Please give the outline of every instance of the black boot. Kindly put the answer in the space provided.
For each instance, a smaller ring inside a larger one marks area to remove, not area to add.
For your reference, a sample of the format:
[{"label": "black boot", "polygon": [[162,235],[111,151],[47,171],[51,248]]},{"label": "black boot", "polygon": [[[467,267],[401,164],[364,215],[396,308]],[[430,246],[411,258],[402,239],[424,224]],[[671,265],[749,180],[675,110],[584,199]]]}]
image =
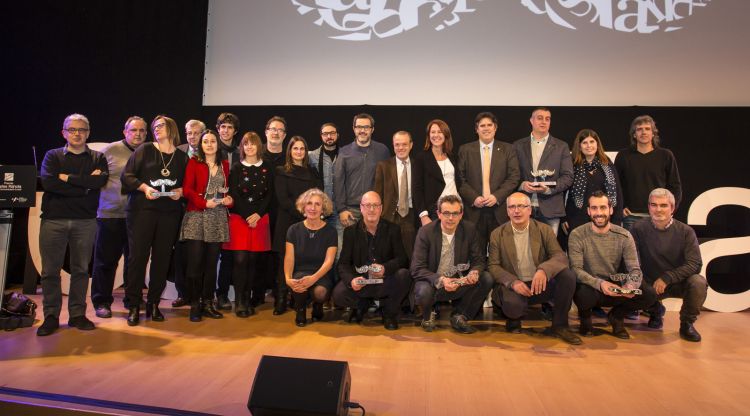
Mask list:
[{"label": "black boot", "polygon": [[248,299],[247,294],[243,293],[237,295],[235,307],[235,312],[236,316],[242,318],[246,318],[250,316],[249,311]]},{"label": "black boot", "polygon": [[314,302],[312,308],[312,320],[313,322],[322,321],[324,316],[323,304],[322,303]]},{"label": "black boot", "polygon": [[130,326],[135,326],[139,324],[139,318],[140,310],[139,306],[133,306],[128,308],[129,313],[128,311],[127,324]]},{"label": "black boot", "polygon": [[161,322],[165,320],[164,316],[161,312],[158,307],[158,303],[147,302],[146,307],[146,318],[151,318],[152,321],[157,322]]},{"label": "black boot", "polygon": [[288,292],[285,287],[284,289],[279,288],[277,291],[277,296],[275,297],[273,315],[280,315],[286,312],[287,308],[287,302]]},{"label": "black boot", "polygon": [[212,302],[208,301],[207,301],[203,303],[202,312],[202,316],[203,316],[214,319],[218,319],[223,318],[223,314],[217,311],[214,306]]},{"label": "black boot", "polygon": [[202,321],[202,306],[200,301],[195,301],[191,303],[190,309],[189,318],[191,322],[198,322]]},{"label": "black boot", "polygon": [[295,324],[299,327],[303,327],[306,326],[307,321],[306,320],[306,308],[307,307],[303,306],[301,307],[297,307],[296,310]]}]

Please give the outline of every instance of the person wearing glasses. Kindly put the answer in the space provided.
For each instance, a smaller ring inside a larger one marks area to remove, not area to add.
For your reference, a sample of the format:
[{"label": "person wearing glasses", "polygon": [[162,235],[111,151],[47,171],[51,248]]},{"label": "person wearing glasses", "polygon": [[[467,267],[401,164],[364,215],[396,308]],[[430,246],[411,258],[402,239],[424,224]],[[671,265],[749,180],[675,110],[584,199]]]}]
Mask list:
[{"label": "person wearing glasses", "polygon": [[493,284],[492,276],[486,270],[486,250],[481,246],[474,225],[466,221],[462,221],[464,209],[461,199],[455,195],[444,195],[438,201],[438,219],[420,228],[417,234],[410,270],[412,277],[415,281],[414,290],[415,299],[423,314],[421,324],[423,331],[432,332],[436,326],[433,304],[450,300],[453,308],[450,320],[451,327],[456,331],[463,334],[472,334],[477,330],[467,322],[478,314]]},{"label": "person wearing glasses", "polygon": [[390,152],[384,144],[373,140],[372,136],[375,128],[374,118],[370,114],[363,113],[353,116],[353,128],[355,136],[354,142],[345,146],[341,147],[338,157],[334,166],[334,189],[335,205],[343,228],[355,223],[361,216],[359,205],[362,195],[373,188],[375,180],[375,174],[377,163],[390,158]]},{"label": "person wearing glasses", "polygon": [[456,175],[457,159],[453,151],[453,141],[451,131],[447,123],[439,119],[428,122],[424,150],[417,153],[414,158],[413,197],[414,208],[422,226],[426,225],[437,218],[437,201],[440,196],[451,194],[458,195],[457,174]]},{"label": "person wearing glasses", "polygon": [[[383,324],[386,330],[398,330],[398,319],[403,299],[407,296],[412,282],[408,268],[408,260],[403,245],[399,226],[381,217],[383,205],[378,192],[371,191],[364,194],[360,205],[362,219],[344,230],[344,241],[338,267],[341,280],[336,286],[332,295],[335,305],[351,308],[350,321],[362,322],[366,310],[373,299],[384,299],[383,308]],[[380,283],[366,284],[369,279],[383,279]]]},{"label": "person wearing glasses", "polygon": [[[304,212],[299,210],[295,203],[298,197],[306,191],[313,188],[322,188],[322,182],[315,169],[310,166],[306,140],[300,136],[293,136],[287,144],[286,157],[286,163],[282,166],[277,167],[274,173],[274,189],[279,208],[272,241],[273,250],[278,253],[285,253],[285,247],[287,232],[290,226],[305,219]],[[274,308],[274,312],[286,309],[287,287],[282,269],[277,275],[277,301]]]},{"label": "person wearing glasses", "polygon": [[127,196],[122,194],[120,176],[125,165],[135,149],[143,143],[147,136],[148,127],[145,121],[139,116],[132,116],[126,121],[123,132],[124,139],[109,144],[102,151],[107,160],[109,174],[107,183],[101,190],[97,215],[97,226],[91,285],[91,297],[96,316],[100,318],[112,318],[111,304],[114,300],[113,296],[114,280],[120,257],[124,256],[125,269],[122,275],[127,276],[127,264],[129,257],[125,210]]},{"label": "person wearing glasses", "polygon": [[96,327],[86,316],[86,299],[89,281],[88,268],[92,253],[97,225],[96,218],[101,188],[108,182],[108,165],[104,154],[91,150],[86,144],[90,131],[89,119],[80,114],[71,114],[65,118],[61,132],[67,143],[64,147],[49,150],[45,155],[41,170],[41,181],[44,192],[41,205],[41,222],[39,234],[39,245],[42,264],[41,278],[44,321],[37,331],[38,336],[52,335],[59,327],[59,317],[62,308],[61,271],[66,255],[66,250],[70,247],[70,286],[68,298],[68,326],[83,330],[92,330]]},{"label": "person wearing glasses", "polygon": [[[264,273],[258,275],[266,278],[254,279],[250,304],[255,305],[262,303],[267,289],[271,289],[275,300],[273,314],[278,315],[286,311],[287,299],[278,295],[278,276],[283,272],[281,263],[285,252],[279,252],[272,244],[272,250],[263,256],[262,262],[265,267]],[[268,119],[265,128],[266,141],[262,155],[263,163],[274,173],[279,166],[284,166],[286,162],[286,152],[283,143],[287,133],[287,122],[283,117],[275,115]],[[279,205],[274,191],[269,211],[270,231],[274,232],[279,211]],[[283,241],[279,244],[283,246]]]},{"label": "person wearing glasses", "polygon": [[294,200],[296,209],[304,216],[304,220],[291,225],[285,235],[284,277],[285,283],[291,290],[294,306],[296,312],[295,323],[299,328],[307,325],[306,313],[307,303],[312,300],[312,321],[320,321],[324,318],[323,303],[328,299],[332,285],[330,276],[337,250],[337,238],[335,229],[326,223],[323,218],[332,213],[332,202],[323,191],[317,188],[307,190]]},{"label": "person wearing glasses", "polygon": [[188,206],[182,222],[180,241],[184,241],[187,260],[187,281],[191,303],[189,318],[191,322],[199,322],[204,317],[218,319],[224,316],[214,308],[213,301],[219,253],[222,243],[229,241],[228,213],[227,208],[233,205],[233,198],[227,194],[228,190],[229,165],[227,159],[222,159],[218,147],[217,133],[212,130],[205,130],[201,136],[196,154],[189,160],[186,168],[183,189]]},{"label": "person wearing glasses", "polygon": [[558,243],[553,229],[544,222],[531,218],[532,207],[530,198],[525,193],[517,192],[510,195],[506,201],[507,212],[510,220],[493,231],[490,236],[488,269],[497,284],[492,295],[493,303],[499,306],[506,317],[506,331],[515,334],[522,333],[521,318],[526,314],[529,305],[552,301],[553,305],[553,316],[552,325],[548,333],[570,344],[580,345],[582,340],[568,329],[568,316],[576,286],[576,276],[568,267],[568,260]]},{"label": "person wearing glasses", "polygon": [[173,119],[163,115],[157,115],[150,125],[155,142],[138,147],[128,161],[121,176],[123,192],[128,194],[128,202],[126,208],[126,222],[128,230],[130,256],[126,289],[129,304],[127,322],[131,327],[139,324],[140,305],[145,284],[146,267],[150,256],[151,260],[146,308],[146,317],[158,322],[165,319],[158,306],[166,281],[172,250],[178,236],[182,206],[182,185],[188,159],[187,154],[176,148],[180,141],[179,129]]}]

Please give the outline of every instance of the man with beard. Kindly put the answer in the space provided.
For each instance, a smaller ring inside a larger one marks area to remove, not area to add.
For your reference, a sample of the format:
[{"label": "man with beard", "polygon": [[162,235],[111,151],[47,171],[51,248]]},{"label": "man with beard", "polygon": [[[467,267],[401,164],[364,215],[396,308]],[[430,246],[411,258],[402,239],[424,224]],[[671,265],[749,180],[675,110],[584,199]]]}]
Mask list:
[{"label": "man with beard", "polygon": [[[322,145],[318,148],[309,152],[310,165],[316,169],[323,180],[324,186],[324,191],[333,202],[334,198],[334,164],[337,158],[339,150],[337,143],[339,136],[337,130],[337,126],[333,123],[329,122],[323,124],[320,129],[320,134]],[[327,218],[327,222],[339,231],[341,227],[335,204],[334,205],[334,214]]]},{"label": "man with beard", "polygon": [[[609,222],[613,210],[608,196],[603,191],[595,191],[589,199],[588,213],[592,221],[579,227],[572,231],[569,240],[569,256],[571,269],[576,273],[578,283],[574,297],[580,318],[580,335],[593,336],[592,316],[592,307],[612,306],[608,318],[614,336],[623,339],[630,337],[624,325],[624,317],[630,312],[651,306],[656,300],[656,293],[650,285],[641,285],[642,277],[634,240],[627,230]],[[626,273],[618,273],[621,263],[625,266]],[[627,293],[633,289],[641,289],[641,294]]]},{"label": "man with beard", "polygon": [[[240,122],[238,117],[231,113],[221,113],[217,119],[216,128],[219,135],[219,148],[222,155],[229,163],[230,168],[236,162],[240,161],[239,154],[238,144],[235,139],[236,135],[239,130]],[[228,297],[229,287],[232,281],[232,252],[228,250],[221,250],[219,271],[217,278],[216,301],[216,308],[222,310],[232,310],[232,305]]]}]

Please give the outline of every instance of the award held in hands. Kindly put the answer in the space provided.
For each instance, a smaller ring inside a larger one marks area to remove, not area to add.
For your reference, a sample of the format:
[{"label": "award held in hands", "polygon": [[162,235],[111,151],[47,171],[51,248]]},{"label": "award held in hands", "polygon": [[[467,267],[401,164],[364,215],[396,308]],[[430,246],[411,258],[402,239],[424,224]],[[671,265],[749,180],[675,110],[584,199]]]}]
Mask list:
[{"label": "award held in hands", "polygon": [[382,278],[372,278],[369,273],[378,273],[382,271],[383,267],[379,265],[364,265],[359,267],[355,267],[355,272],[362,274],[368,273],[368,277],[366,278],[363,276],[356,278],[357,283],[361,285],[380,284],[384,283]]},{"label": "award held in hands", "polygon": [[530,184],[533,186],[543,185],[549,187],[556,186],[556,181],[547,181],[546,178],[555,174],[555,170],[537,169],[530,172],[535,181]]},{"label": "award held in hands", "polygon": [[153,192],[151,195],[157,198],[162,197],[170,197],[176,195],[176,192],[172,191],[166,191],[166,185],[171,187],[177,184],[177,180],[163,179],[159,179],[157,180],[153,180],[149,181],[152,187],[157,188],[161,188],[161,191]]}]

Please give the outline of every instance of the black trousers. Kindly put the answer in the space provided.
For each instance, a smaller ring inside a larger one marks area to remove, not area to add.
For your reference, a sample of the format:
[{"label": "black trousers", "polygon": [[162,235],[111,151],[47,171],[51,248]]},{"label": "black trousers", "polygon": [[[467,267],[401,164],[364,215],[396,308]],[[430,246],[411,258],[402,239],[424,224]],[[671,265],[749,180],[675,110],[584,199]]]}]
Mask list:
[{"label": "black trousers", "polygon": [[[494,290],[492,297],[494,302],[501,307],[504,315],[510,319],[519,319],[526,315],[529,305],[544,303],[553,300],[553,317],[552,326],[556,328],[563,328],[568,327],[568,314],[572,305],[573,298],[576,287],[576,276],[569,268],[565,268],[554,277],[548,281],[545,291],[539,294],[528,297],[520,295],[513,290],[502,285],[497,286]],[[527,286],[531,287],[531,282],[526,282]]]},{"label": "black trousers", "polygon": [[[663,294],[658,296],[658,300],[660,301],[666,298],[680,298],[684,300],[680,311],[680,321],[691,324],[696,321],[702,306],[707,296],[707,291],[708,285],[706,280],[702,275],[695,274],[682,281],[675,283],[669,284]],[[659,312],[656,303],[648,310],[654,313]],[[648,284],[644,281],[644,285]]]},{"label": "black trousers", "polygon": [[123,277],[127,286],[127,279],[129,256],[128,234],[125,218],[96,218],[97,228],[95,242],[91,289],[91,298],[94,306],[105,305],[111,305],[114,300],[112,294],[114,287],[114,280],[120,257],[124,255],[124,266]]},{"label": "black trousers", "polygon": [[470,320],[476,316],[493,285],[494,281],[489,273],[485,271],[480,274],[479,280],[476,284],[463,286],[452,292],[448,292],[444,288],[436,289],[432,283],[424,280],[420,280],[415,283],[414,290],[416,303],[421,307],[423,315],[423,319],[429,319],[433,306],[435,302],[452,301],[453,308],[452,315],[461,315]]},{"label": "black trousers", "polygon": [[166,285],[166,278],[170,263],[173,246],[177,238],[180,222],[180,216],[178,212],[163,212],[151,210],[128,211],[126,221],[128,233],[130,256],[128,267],[126,294],[130,305],[137,305],[141,300],[142,292],[145,285],[145,277],[146,267],[150,255],[151,261],[149,275],[150,279],[148,289],[147,302],[158,303]]},{"label": "black trousers", "polygon": [[185,249],[187,256],[187,278],[188,296],[194,304],[200,299],[209,303],[213,298],[217,272],[217,264],[221,243],[210,243],[198,240],[185,240]]},{"label": "black trousers", "polygon": [[174,270],[174,282],[178,297],[188,301],[190,301],[189,290],[186,277],[188,262],[185,245],[185,242],[177,241],[174,246],[173,256]]},{"label": "black trousers", "polygon": [[656,301],[656,293],[652,286],[644,283],[640,287],[643,293],[632,298],[628,298],[620,296],[608,296],[586,284],[577,283],[576,289],[574,297],[574,301],[579,311],[579,315],[583,317],[587,317],[591,316],[591,309],[596,306],[603,307],[612,307],[611,314],[617,319],[623,319],[629,312],[646,309]]},{"label": "black trousers", "polygon": [[359,308],[360,302],[372,299],[385,299],[384,306],[384,316],[390,318],[397,318],[401,309],[401,303],[408,294],[412,281],[410,274],[408,269],[402,268],[393,275],[385,277],[383,284],[368,285],[363,287],[359,291],[355,291],[342,280],[334,288],[332,297],[335,304],[342,307]]},{"label": "black trousers", "polygon": [[220,253],[221,262],[219,268],[218,277],[216,281],[216,296],[227,296],[228,294],[229,288],[232,282],[233,262],[233,251],[227,250],[221,250]]},{"label": "black trousers", "polygon": [[489,238],[492,231],[499,226],[496,218],[494,214],[494,207],[490,208],[479,208],[479,217],[477,221],[476,228],[477,234],[482,252],[486,257]]}]

